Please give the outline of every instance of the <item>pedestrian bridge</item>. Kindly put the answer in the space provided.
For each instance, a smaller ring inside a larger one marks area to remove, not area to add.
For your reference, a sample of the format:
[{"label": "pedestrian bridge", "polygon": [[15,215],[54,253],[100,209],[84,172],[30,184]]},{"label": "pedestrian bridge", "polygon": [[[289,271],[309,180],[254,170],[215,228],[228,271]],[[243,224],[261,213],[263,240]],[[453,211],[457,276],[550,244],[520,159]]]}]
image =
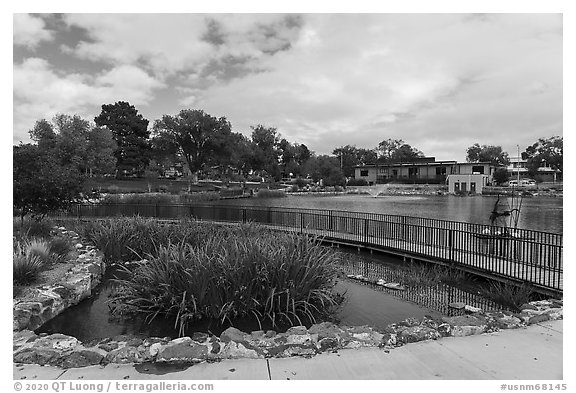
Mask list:
[{"label": "pedestrian bridge", "polygon": [[188,218],[229,223],[256,222],[270,227],[319,237],[325,242],[385,252],[412,260],[419,260],[456,267],[469,272],[501,281],[530,284],[536,291],[553,296],[563,295],[563,236],[559,234],[470,223],[417,217],[346,211],[255,206],[217,205],[196,205],[176,204],[172,205],[136,204],[78,204],[73,206],[63,215],[80,218],[131,216],[136,215],[161,219],[175,219]]}]

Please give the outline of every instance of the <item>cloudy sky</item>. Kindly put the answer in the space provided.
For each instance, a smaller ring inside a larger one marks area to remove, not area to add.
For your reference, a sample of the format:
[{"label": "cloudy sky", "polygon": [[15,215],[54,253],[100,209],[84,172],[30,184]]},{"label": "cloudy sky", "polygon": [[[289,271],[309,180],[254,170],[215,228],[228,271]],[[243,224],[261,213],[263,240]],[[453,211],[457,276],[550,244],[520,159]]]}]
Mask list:
[{"label": "cloudy sky", "polygon": [[346,144],[372,148],[385,139],[397,137],[437,159],[464,160],[466,148],[474,143],[500,145],[513,156],[519,144],[522,151],[540,137],[562,135],[562,15],[556,14],[372,14],[15,14],[13,32],[13,143],[28,142],[28,130],[41,118],[50,119],[56,113],[76,114],[91,120],[100,112],[101,105],[123,100],[132,103],[151,123],[165,114],[176,114],[184,108],[202,109],[214,116],[227,116],[235,131],[250,135],[250,126],[260,124],[275,127],[288,141],[303,143],[319,154],[330,154],[334,148]]}]

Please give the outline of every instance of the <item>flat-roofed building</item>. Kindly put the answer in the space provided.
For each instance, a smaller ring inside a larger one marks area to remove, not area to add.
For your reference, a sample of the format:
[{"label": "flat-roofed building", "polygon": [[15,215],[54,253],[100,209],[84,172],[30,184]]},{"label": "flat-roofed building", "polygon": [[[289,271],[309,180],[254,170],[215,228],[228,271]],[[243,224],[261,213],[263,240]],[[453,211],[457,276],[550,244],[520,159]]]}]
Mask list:
[{"label": "flat-roofed building", "polygon": [[455,161],[436,161],[434,157],[424,157],[413,161],[402,163],[378,164],[364,165],[355,167],[355,179],[365,179],[369,185],[379,184],[391,182],[441,184],[445,183],[449,175],[461,175],[476,174],[487,175],[490,182],[495,169],[491,163],[459,163]]}]

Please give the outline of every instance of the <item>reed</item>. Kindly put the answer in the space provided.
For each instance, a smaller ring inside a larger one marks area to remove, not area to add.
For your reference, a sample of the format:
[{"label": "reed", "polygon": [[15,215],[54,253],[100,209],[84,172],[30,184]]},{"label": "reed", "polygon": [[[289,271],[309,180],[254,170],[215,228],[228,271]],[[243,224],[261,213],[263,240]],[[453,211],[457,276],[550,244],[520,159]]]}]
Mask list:
[{"label": "reed", "polygon": [[260,324],[267,319],[274,326],[285,323],[301,324],[305,321],[314,321],[317,316],[329,312],[337,301],[332,289],[336,275],[337,254],[330,249],[320,246],[315,240],[290,234],[281,234],[253,225],[245,225],[235,228],[229,228],[196,244],[188,244],[184,241],[159,246],[157,254],[131,270],[124,268],[129,278],[118,281],[121,289],[112,297],[116,312],[133,312],[144,313],[150,320],[160,315],[171,318],[182,336],[188,323],[206,318],[231,323],[237,318],[254,317]]}]

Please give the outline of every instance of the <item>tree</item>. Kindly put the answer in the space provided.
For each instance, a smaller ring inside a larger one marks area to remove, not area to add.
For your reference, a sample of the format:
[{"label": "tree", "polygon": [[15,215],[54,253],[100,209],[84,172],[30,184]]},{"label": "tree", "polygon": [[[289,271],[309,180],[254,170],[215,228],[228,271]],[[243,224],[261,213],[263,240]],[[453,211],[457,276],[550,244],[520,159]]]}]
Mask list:
[{"label": "tree", "polygon": [[30,213],[37,218],[41,218],[48,213],[66,207],[80,196],[83,182],[83,178],[76,167],[60,165],[58,158],[53,155],[54,150],[42,150],[39,146],[30,144],[21,145],[13,147],[13,205],[20,213],[21,218]]},{"label": "tree", "polygon": [[281,175],[278,163],[280,155],[279,142],[280,144],[280,136],[277,132],[276,128],[272,127],[266,127],[262,125],[252,126],[252,131],[251,138],[254,145],[254,153],[252,159],[252,165],[254,169],[264,171],[276,180],[280,180]]},{"label": "tree", "polygon": [[116,162],[113,152],[116,147],[111,131],[105,128],[100,128],[76,115],[57,114],[53,119],[52,123],[44,119],[37,121],[33,129],[29,131],[32,140],[36,142],[40,151],[54,157],[60,165],[76,167],[80,172],[89,176],[113,172]]},{"label": "tree", "polygon": [[174,116],[165,115],[154,123],[154,129],[155,137],[162,136],[177,146],[185,159],[190,173],[196,181],[198,171],[202,169],[206,164],[230,154],[233,148],[230,144],[231,139],[231,126],[225,117],[217,118],[210,115],[201,110],[184,109]]},{"label": "tree", "polygon": [[347,177],[353,177],[355,173],[355,167],[359,165],[363,165],[377,161],[377,155],[375,151],[354,146],[346,145],[333,150],[332,154],[338,157],[344,174]]},{"label": "tree", "polygon": [[144,118],[135,108],[127,102],[119,101],[114,104],[106,105],[102,105],[102,110],[99,116],[94,119],[97,125],[102,127],[106,127],[112,131],[117,146],[114,152],[117,162],[117,168],[120,173],[125,172],[131,172],[142,175],[149,162],[150,156],[150,147],[148,140],[150,133],[148,130],[148,120]]},{"label": "tree", "polygon": [[501,167],[496,169],[493,174],[493,179],[495,183],[499,185],[503,184],[509,180],[510,176],[510,175],[506,168]]},{"label": "tree", "polygon": [[481,146],[477,143],[476,143],[467,149],[467,153],[466,162],[489,162],[496,166],[506,166],[510,163],[509,157],[507,153],[503,151],[501,146],[483,145]]},{"label": "tree", "polygon": [[389,163],[412,162],[417,159],[425,156],[422,152],[406,143],[400,139],[388,139],[379,143],[378,147],[376,149],[378,156],[378,161],[381,163]]},{"label": "tree", "polygon": [[326,155],[322,155],[318,156],[312,156],[304,165],[303,171],[311,176],[313,180],[317,182],[321,180],[325,186],[345,185],[346,181],[345,177],[340,167],[339,159],[335,157]]},{"label": "tree", "polygon": [[531,176],[536,176],[539,167],[543,164],[545,164],[554,170],[562,172],[563,170],[563,138],[559,136],[553,136],[548,138],[541,138],[535,143],[527,148],[523,154],[522,152],[522,158],[527,160],[527,164],[528,170]]}]

